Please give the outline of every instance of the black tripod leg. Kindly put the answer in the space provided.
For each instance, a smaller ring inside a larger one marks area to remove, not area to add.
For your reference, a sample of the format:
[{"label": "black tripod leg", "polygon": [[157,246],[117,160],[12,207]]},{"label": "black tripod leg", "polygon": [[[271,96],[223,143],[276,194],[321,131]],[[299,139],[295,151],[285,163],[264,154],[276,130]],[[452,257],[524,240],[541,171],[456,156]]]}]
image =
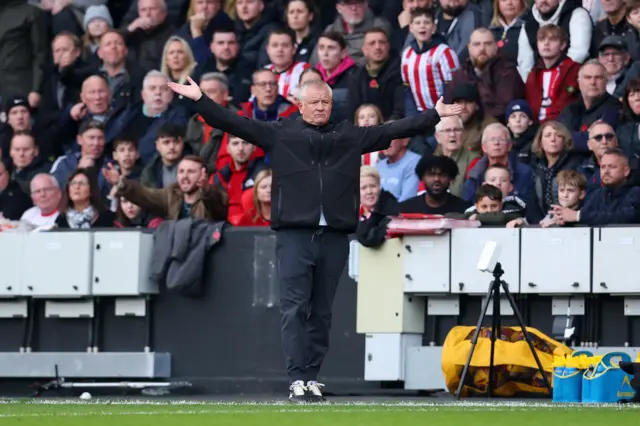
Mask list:
[{"label": "black tripod leg", "polygon": [[460,400],[461,393],[468,370],[470,365],[477,342],[481,331],[481,327],[487,312],[488,306],[492,296],[493,292],[493,285],[490,285],[489,290],[483,302],[481,310],[481,314],[478,320],[475,332],[472,339],[472,343],[469,355],[461,374],[459,384],[455,394],[456,398]]},{"label": "black tripod leg", "polygon": [[500,325],[500,298],[499,283],[491,285],[494,289],[492,297],[493,304],[492,323],[490,358],[489,368],[488,397],[492,397],[493,390],[495,386],[495,368],[494,366],[495,344],[497,337],[501,334]]},{"label": "black tripod leg", "polygon": [[529,346],[533,356],[536,362],[536,364],[544,382],[545,386],[548,390],[550,396],[552,392],[551,386],[548,380],[534,346],[532,342],[523,320],[521,315],[510,292],[503,281],[503,288],[506,296],[512,308],[520,326],[523,332],[525,339]]}]

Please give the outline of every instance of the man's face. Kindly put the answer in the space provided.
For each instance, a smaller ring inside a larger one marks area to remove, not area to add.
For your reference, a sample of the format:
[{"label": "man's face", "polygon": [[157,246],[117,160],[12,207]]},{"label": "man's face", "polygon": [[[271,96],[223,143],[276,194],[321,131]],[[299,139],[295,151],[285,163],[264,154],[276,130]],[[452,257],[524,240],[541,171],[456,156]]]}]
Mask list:
[{"label": "man's face", "polygon": [[470,0],[441,0],[441,7],[444,13],[451,16],[458,16],[467,6]]},{"label": "man's face", "polygon": [[424,8],[431,7],[432,3],[431,0],[403,0],[402,5],[403,3],[403,10],[409,12],[418,8]]},{"label": "man's face", "polygon": [[476,207],[477,213],[483,214],[481,213],[500,212],[502,209],[502,204],[499,200],[495,200],[488,197],[484,197],[480,199],[480,200],[476,202]]},{"label": "man's face", "polygon": [[510,175],[508,171],[503,169],[492,168],[485,172],[484,182],[500,189],[502,193],[503,198],[508,196],[511,192],[513,190],[513,186],[510,179]]},{"label": "man's face", "polygon": [[61,198],[61,190],[52,182],[53,176],[37,176],[31,181],[30,185],[31,197],[33,204],[39,208],[44,214],[48,214],[56,210]]},{"label": "man's face", "polygon": [[270,60],[275,66],[280,66],[284,67],[292,64],[295,52],[295,47],[290,36],[278,34],[275,34],[270,36],[267,48],[267,53]]},{"label": "man's face", "polygon": [[206,22],[208,22],[220,11],[221,7],[222,0],[194,0],[194,9],[195,13],[200,13],[204,14]]},{"label": "man's face", "polygon": [[595,99],[601,97],[606,91],[605,69],[599,65],[584,65],[579,74],[579,89],[584,98]]},{"label": "man's face", "polygon": [[254,150],[254,146],[250,144],[242,139],[237,137],[231,137],[228,142],[228,151],[230,155],[233,160],[238,166],[246,164],[249,160]]},{"label": "man's face", "polygon": [[138,16],[143,17],[149,19],[154,27],[155,27],[161,24],[165,21],[167,14],[166,10],[162,6],[160,0],[138,0]]},{"label": "man's face", "polygon": [[604,66],[609,76],[612,76],[621,72],[628,62],[630,57],[628,52],[611,47],[607,47],[599,52],[598,58],[600,63]]},{"label": "man's face", "polygon": [[435,136],[438,143],[445,149],[452,152],[457,152],[462,147],[463,141],[464,129],[458,117],[446,117],[441,119],[440,128],[436,132]]},{"label": "man's face", "polygon": [[517,111],[512,113],[509,117],[507,125],[510,130],[516,135],[522,135],[533,123],[532,121],[526,113],[519,111]]},{"label": "man's face", "polygon": [[583,190],[579,190],[577,186],[564,184],[559,184],[558,189],[558,197],[560,205],[563,207],[572,209],[578,206],[581,200],[586,196],[586,192]]},{"label": "man's face", "polygon": [[541,13],[546,14],[547,14],[554,10],[558,7],[560,0],[535,0],[535,6]]},{"label": "man's face", "polygon": [[111,97],[110,89],[106,81],[100,77],[94,76],[89,78],[82,84],[81,101],[86,105],[88,113],[99,115],[104,114],[109,110]]},{"label": "man's face", "polygon": [[173,164],[178,161],[181,157],[183,152],[184,144],[182,138],[166,137],[159,137],[156,141],[156,148],[165,164]]},{"label": "man's face", "polygon": [[238,56],[239,46],[235,35],[232,31],[228,33],[215,33],[212,41],[210,47],[212,53],[219,62],[227,63],[232,61]]},{"label": "man's face", "polygon": [[601,0],[602,7],[605,13],[612,15],[624,8],[624,0]]},{"label": "man's face", "polygon": [[52,43],[52,47],[54,64],[58,65],[62,64],[64,65],[68,65],[74,62],[78,58],[80,54],[80,50],[76,48],[73,41],[70,37],[66,36],[58,36]]},{"label": "man's face", "polygon": [[244,22],[252,22],[259,18],[264,8],[263,0],[237,0],[236,5],[236,9],[237,15],[240,20]]},{"label": "man's face", "polygon": [[474,101],[464,100],[457,100],[453,103],[462,107],[462,111],[460,115],[462,119],[464,124],[469,123],[473,118],[475,114],[478,109],[478,105]]},{"label": "man's face", "polygon": [[385,34],[377,32],[375,33],[370,33],[365,36],[362,49],[365,57],[370,61],[377,63],[387,60],[389,56],[390,45]]},{"label": "man's face", "polygon": [[475,68],[482,70],[491,59],[495,57],[497,53],[497,47],[493,35],[490,31],[474,31],[471,36],[468,46],[469,54],[471,60]]},{"label": "man's face", "polygon": [[188,160],[183,160],[179,163],[177,177],[178,183],[181,191],[186,194],[192,194],[198,190],[198,182],[204,174],[204,170],[200,164],[196,162]]},{"label": "man's face", "polygon": [[105,144],[105,135],[103,131],[99,129],[90,129],[77,136],[78,143],[81,147],[81,152],[82,156],[96,160],[102,156]]},{"label": "man's face", "polygon": [[601,158],[604,152],[608,149],[618,148],[618,142],[617,137],[612,127],[605,123],[597,124],[592,127],[589,133],[589,138],[587,142],[589,150],[593,152],[596,158]]},{"label": "man's face", "polygon": [[410,138],[403,138],[401,139],[393,139],[389,146],[386,150],[382,151],[386,157],[392,158],[396,157],[406,151]]},{"label": "man's face", "polygon": [[368,6],[367,0],[347,0],[337,5],[337,10],[338,14],[342,17],[343,21],[348,24],[353,26],[358,25],[363,22]]},{"label": "man's face", "polygon": [[426,191],[430,196],[437,199],[443,197],[447,192],[450,186],[451,178],[440,170],[436,169],[432,169],[427,171],[423,177],[423,181],[425,185]]},{"label": "man's face", "polygon": [[31,115],[29,109],[25,106],[18,106],[16,107],[12,107],[9,112],[7,117],[7,121],[14,131],[25,131],[31,129]]},{"label": "man's face", "polygon": [[503,131],[499,130],[485,130],[486,135],[482,144],[482,149],[485,155],[491,158],[498,158],[506,156],[511,146],[507,135]]},{"label": "man's face", "polygon": [[430,40],[436,28],[436,26],[432,19],[426,16],[418,16],[411,20],[409,26],[409,30],[411,34],[415,37],[418,42],[424,43]]},{"label": "man's face", "polygon": [[29,165],[38,154],[38,149],[32,136],[28,135],[15,135],[12,139],[11,144],[10,155],[15,166],[19,168],[23,168]]},{"label": "man's face", "polygon": [[139,156],[139,153],[135,146],[131,143],[120,143],[114,151],[113,154],[113,158],[117,161],[121,168],[127,170],[131,170],[134,166]]},{"label": "man's face", "polygon": [[342,49],[338,43],[325,37],[320,37],[318,44],[318,53],[319,61],[326,70],[335,70],[338,66],[346,56],[346,51]]},{"label": "man's face", "polygon": [[262,106],[264,108],[268,107],[274,104],[278,95],[278,83],[276,75],[270,71],[266,70],[255,74],[253,78],[253,84],[251,88],[251,93],[256,97],[258,105]]},{"label": "man's face", "polygon": [[100,40],[99,48],[97,53],[99,57],[106,65],[113,66],[118,66],[124,63],[128,52],[125,41],[122,36],[114,32],[110,32],[103,35]]},{"label": "man's face", "polygon": [[539,54],[541,58],[546,59],[552,59],[556,58],[560,56],[565,46],[558,37],[552,37],[545,35],[544,37],[538,38],[537,45]]},{"label": "man's face", "polygon": [[627,162],[617,155],[605,155],[601,158],[600,165],[601,182],[604,186],[613,187],[620,186],[625,183],[630,173],[630,168]]},{"label": "man's face", "polygon": [[328,123],[332,108],[332,102],[331,95],[328,88],[324,87],[307,86],[304,98],[298,102],[299,109],[304,121],[313,125],[320,126],[324,125]]},{"label": "man's face", "polygon": [[159,77],[152,77],[147,79],[142,90],[142,98],[145,105],[150,109],[158,113],[164,112],[167,109],[173,98],[173,91],[167,86],[168,80],[164,77],[157,76]]},{"label": "man's face", "polygon": [[201,91],[208,97],[218,104],[225,104],[228,100],[228,90],[218,81],[212,80],[201,81],[200,85]]}]

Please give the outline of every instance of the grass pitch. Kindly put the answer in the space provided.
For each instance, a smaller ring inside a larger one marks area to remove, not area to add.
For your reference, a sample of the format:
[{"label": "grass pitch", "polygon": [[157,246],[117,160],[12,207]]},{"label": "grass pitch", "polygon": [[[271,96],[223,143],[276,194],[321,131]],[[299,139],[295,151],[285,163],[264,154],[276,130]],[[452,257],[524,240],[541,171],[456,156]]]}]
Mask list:
[{"label": "grass pitch", "polygon": [[139,426],[143,425],[164,426],[182,425],[197,426],[247,426],[251,425],[270,426],[301,426],[351,426],[362,425],[371,426],[400,424],[404,426],[420,425],[483,426],[511,425],[516,426],[544,426],[557,425],[568,426],[605,425],[620,426],[640,425],[640,406],[624,406],[610,405],[596,406],[525,402],[396,402],[382,403],[360,402],[331,402],[320,405],[292,405],[283,401],[247,403],[184,401],[117,400],[99,399],[84,402],[76,399],[31,399],[27,400],[0,400],[0,426],[36,426],[40,425],[81,426]]}]

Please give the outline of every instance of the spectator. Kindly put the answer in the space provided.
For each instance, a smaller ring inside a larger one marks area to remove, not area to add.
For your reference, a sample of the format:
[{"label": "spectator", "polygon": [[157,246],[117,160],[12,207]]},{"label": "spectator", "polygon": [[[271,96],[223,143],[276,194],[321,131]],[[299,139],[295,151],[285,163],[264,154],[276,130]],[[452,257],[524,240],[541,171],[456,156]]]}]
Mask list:
[{"label": "spectator", "polygon": [[3,102],[15,96],[26,96],[30,107],[34,109],[39,106],[41,98],[40,92],[44,78],[44,71],[46,67],[48,31],[43,11],[29,4],[25,1],[4,1],[0,7],[0,20],[3,24],[0,30],[0,61],[2,68],[0,75],[0,98]]},{"label": "spectator", "polygon": [[637,0],[625,0],[626,10],[626,21],[630,24],[630,28],[629,32],[634,32],[636,37],[638,37],[638,33],[640,30],[640,2]]},{"label": "spectator", "polygon": [[124,136],[117,139],[113,142],[113,158],[117,164],[119,172],[124,176],[130,179],[140,180],[143,168],[139,160],[139,152],[136,140]]},{"label": "spectator", "polygon": [[150,189],[133,180],[125,179],[120,175],[116,168],[109,164],[102,172],[109,182],[118,188],[118,196],[123,197],[144,209],[154,216],[169,220],[176,220],[188,217],[218,221],[226,221],[228,209],[228,202],[226,194],[219,188],[208,184],[206,167],[203,161],[197,156],[188,156],[183,158],[178,167],[178,182],[162,189]]},{"label": "spectator", "polygon": [[614,127],[617,123],[621,106],[619,101],[606,92],[607,73],[603,65],[596,60],[589,60],[580,68],[578,81],[581,97],[562,111],[558,118],[572,133],[572,137],[578,150],[586,151],[587,128],[596,121],[602,120]]},{"label": "spectator", "polygon": [[18,183],[22,191],[27,195],[30,191],[30,183],[33,177],[39,173],[47,172],[51,169],[51,164],[38,156],[39,152],[34,137],[30,134],[26,132],[15,132],[11,141],[11,146],[10,155],[13,167],[11,178]]},{"label": "spectator", "polygon": [[456,164],[454,160],[449,157],[428,155],[422,157],[416,166],[415,171],[416,175],[419,176],[424,183],[426,190],[425,195],[418,195],[405,201],[400,203],[398,208],[400,213],[415,213],[444,215],[448,213],[463,213],[470,205],[470,203],[452,194],[448,191],[451,181],[455,180],[459,172]]},{"label": "spectator", "polygon": [[265,10],[264,0],[236,0],[236,6],[237,18],[235,24],[235,31],[239,45],[239,64],[241,69],[245,68],[252,71],[268,64],[268,59],[265,48],[268,35],[277,25],[273,22],[272,14]]},{"label": "spectator", "polygon": [[285,99],[294,105],[295,101],[293,94],[296,93],[301,73],[310,66],[307,62],[294,62],[295,48],[294,39],[291,33],[287,30],[273,30],[269,35],[267,41],[267,52],[270,62],[267,68],[273,72],[277,77],[278,83],[278,93]]},{"label": "spectator", "polygon": [[117,209],[115,213],[115,217],[114,226],[120,228],[144,228],[155,229],[162,221],[162,219],[152,217],[145,211],[138,206],[129,201],[124,198],[120,198]]},{"label": "spectator", "polygon": [[[356,110],[354,118],[355,124],[360,127],[374,126],[382,124],[384,122],[381,111],[376,105],[370,104],[361,104]],[[367,153],[362,155],[362,164],[365,165],[375,166],[380,159],[382,151]]]},{"label": "spectator", "polygon": [[485,128],[482,135],[482,149],[485,155],[476,162],[471,164],[468,173],[468,177],[465,183],[463,191],[463,199],[469,201],[473,200],[478,187],[484,182],[484,175],[489,166],[496,164],[506,165],[509,169],[513,185],[515,189],[515,195],[519,196],[528,206],[533,196],[533,173],[531,167],[518,161],[516,154],[510,154],[511,144],[511,139],[508,129],[503,125],[499,123],[492,123]]},{"label": "spectator", "polygon": [[484,129],[489,125],[498,121],[495,118],[485,113],[482,107],[477,87],[469,83],[458,85],[453,89],[452,96],[452,102],[463,107],[461,115],[464,124],[463,143],[464,149],[479,153],[481,152],[481,141]]},{"label": "spectator", "polygon": [[72,173],[69,177],[62,197],[59,209],[60,213],[55,220],[55,225],[59,228],[81,229],[113,227],[115,218],[113,213],[103,205],[100,189],[96,181],[94,172],[83,168],[79,168]]},{"label": "spectator", "polygon": [[163,49],[166,42],[174,33],[175,29],[171,23],[167,20],[167,8],[164,0],[137,0],[137,18],[130,23],[126,25],[126,39],[132,61],[136,63],[145,72],[156,69],[161,62]]},{"label": "spectator", "polygon": [[32,206],[29,196],[21,190],[17,182],[11,180],[9,171],[5,163],[0,160],[0,218],[16,221],[20,219],[24,212]]},{"label": "spectator", "polygon": [[455,71],[451,83],[447,87],[445,99],[451,99],[452,88],[462,84],[469,83],[473,84],[477,87],[484,112],[498,120],[503,120],[507,105],[514,99],[518,99],[524,97],[524,85],[517,71],[516,64],[497,54],[498,48],[492,32],[486,28],[478,28],[471,33],[468,46],[469,58],[462,64],[461,68]]},{"label": "spectator", "polygon": [[[527,206],[523,200],[513,193],[513,185],[510,170],[505,166],[501,164],[495,164],[487,168],[484,177],[484,183],[482,186],[490,185],[499,188],[502,194],[502,205],[501,212],[505,214],[515,214],[514,218],[521,217],[525,218]],[[476,205],[473,205],[464,213],[467,214],[476,212]]]},{"label": "spectator", "polygon": [[318,57],[319,62],[316,66],[322,75],[323,79],[331,88],[333,92],[333,103],[332,118],[338,123],[348,118],[349,86],[350,76],[357,71],[357,66],[353,59],[348,55],[347,46],[345,40],[340,33],[335,32],[331,33],[325,33],[320,36],[317,47]]},{"label": "spectator", "polygon": [[513,63],[517,63],[519,34],[524,22],[522,18],[527,10],[529,2],[525,0],[498,0],[493,2],[493,16],[491,21],[490,28],[496,40],[499,54]]},{"label": "spectator", "polygon": [[512,146],[511,151],[517,154],[518,160],[526,164],[531,164],[531,149],[534,138],[538,129],[538,125],[533,120],[533,113],[528,103],[521,99],[512,101],[508,106],[505,116],[505,120],[511,136],[512,142]]},{"label": "spectator", "polygon": [[169,186],[177,181],[178,164],[185,155],[191,154],[191,149],[186,147],[184,143],[184,135],[185,131],[184,127],[178,124],[164,124],[158,130],[155,145],[157,153],[149,163],[147,163],[142,173],[140,181],[145,187],[154,188],[164,188]]},{"label": "spectator", "polygon": [[538,29],[550,24],[559,25],[568,35],[569,43],[567,49],[567,56],[577,63],[583,63],[589,56],[593,26],[589,13],[574,0],[536,0],[532,10],[524,18],[524,24],[518,40],[518,68],[523,81],[527,81],[528,75],[534,65],[537,52],[537,35]]},{"label": "spectator", "polygon": [[409,27],[414,39],[402,54],[402,77],[404,84],[408,87],[405,105],[405,115],[410,116],[428,109],[433,109],[438,100],[444,94],[446,84],[451,81],[453,72],[460,66],[457,56],[453,50],[444,43],[444,38],[434,32],[436,24],[434,18],[434,12],[430,9],[415,9],[411,14],[411,22]]},{"label": "spectator", "polygon": [[243,209],[243,215],[237,226],[270,226],[271,222],[271,197],[272,175],[271,169],[264,169],[257,174],[255,178],[255,183],[253,187],[243,193],[241,202]]},{"label": "spectator", "polygon": [[390,55],[390,46],[387,34],[382,29],[374,28],[365,33],[362,47],[366,64],[359,67],[357,71],[353,72],[350,77],[348,94],[349,100],[349,117],[353,114],[360,105],[367,104],[375,104],[382,113],[384,120],[404,118],[404,89],[401,74],[400,57]]},{"label": "spectator", "polygon": [[33,206],[24,212],[20,220],[25,222],[35,227],[53,227],[59,213],[59,207],[62,195],[60,187],[57,180],[51,175],[47,173],[39,173],[31,180],[30,187],[30,193]]},{"label": "spectator", "polygon": [[26,132],[32,134],[36,139],[37,144],[43,157],[47,157],[53,153],[50,147],[52,144],[47,141],[42,137],[43,129],[33,126],[32,111],[29,105],[27,98],[23,96],[17,96],[5,100],[4,105],[4,113],[6,117],[6,123],[0,123],[0,159],[5,158],[9,158],[10,154],[11,141],[15,133],[20,132]]},{"label": "spectator", "polygon": [[[345,56],[350,57],[360,65],[365,65],[365,60],[362,49],[365,33],[372,28],[381,28],[387,35],[391,34],[391,28],[389,23],[385,19],[375,16],[369,8],[368,0],[337,0],[336,8],[339,15],[334,22],[325,29],[325,33],[339,34],[344,41]],[[319,50],[320,41],[312,55],[311,62],[313,64],[319,63],[321,54]]]},{"label": "spectator", "polygon": [[592,124],[588,130],[588,138],[587,145],[591,154],[583,163],[578,166],[577,170],[584,175],[587,181],[587,196],[602,186],[600,178],[601,174],[600,167],[601,158],[606,151],[610,149],[617,149],[619,145],[619,141],[612,127],[607,123],[598,121]]},{"label": "spectator", "polygon": [[451,183],[449,189],[450,193],[458,197],[462,197],[463,187],[466,177],[466,172],[472,161],[476,159],[480,156],[478,153],[463,149],[464,126],[462,120],[459,116],[444,117],[436,126],[435,137],[438,143],[438,147],[435,152],[438,155],[443,155],[453,159],[456,163],[459,171],[465,171],[459,174]]},{"label": "spectator", "polygon": [[416,195],[420,182],[419,176],[415,172],[416,166],[420,160],[419,155],[407,149],[409,142],[409,138],[394,139],[386,150],[383,151],[385,158],[380,161],[375,165],[380,175],[381,187],[392,194],[400,203]]},{"label": "spectator", "polygon": [[288,117],[297,111],[297,107],[278,94],[278,78],[272,71],[263,68],[255,71],[253,74],[253,85],[251,86],[252,100],[240,104],[240,114],[247,117],[258,119],[264,121],[277,121],[278,119]]},{"label": "spectator", "polygon": [[[558,204],[564,208],[576,211],[580,210],[582,203],[586,196],[586,181],[585,176],[574,170],[564,170],[559,172],[557,177],[558,189]],[[558,226],[557,217],[549,213],[540,223],[541,228],[546,228],[552,226]]]},{"label": "spectator", "polygon": [[[629,46],[621,36],[614,35],[606,37],[600,45],[598,56],[599,61],[602,63],[606,70],[608,78],[606,84],[606,91],[617,99],[619,99],[624,95],[624,91],[629,81],[634,78],[640,76],[640,64],[636,64],[632,63]],[[640,43],[634,48],[640,52]]]},{"label": "spectator", "polygon": [[534,202],[529,210],[529,215],[532,223],[537,223],[543,218],[553,205],[558,203],[558,193],[557,174],[563,170],[575,170],[584,158],[579,154],[572,152],[573,144],[569,131],[560,123],[553,121],[548,121],[541,126],[533,142],[532,151],[536,158],[533,163],[534,183]]},{"label": "spectator", "polygon": [[611,36],[618,36],[628,47],[628,52],[632,54],[632,60],[640,60],[640,46],[637,32],[631,24],[626,20],[627,10],[625,4],[625,0],[601,0],[602,7],[606,15],[605,19],[601,20],[595,24],[593,31],[592,44],[592,56],[596,56],[602,49],[602,41]]},{"label": "spectator", "polygon": [[475,194],[475,204],[465,212],[465,216],[470,220],[476,220],[480,222],[482,226],[505,226],[508,228],[515,228],[524,225],[526,222],[524,218],[520,216],[519,212],[514,212],[506,213],[503,211],[504,207],[503,193],[498,187],[488,184],[483,184],[477,190]]},{"label": "spectator", "polygon": [[114,28],[113,20],[107,6],[103,4],[98,5],[92,5],[87,8],[84,15],[83,24],[84,34],[82,37],[82,58],[88,63],[95,65],[99,65],[101,61],[97,54],[100,44],[101,37],[108,31]]},{"label": "spectator", "polygon": [[561,225],[574,222],[590,226],[601,226],[640,223],[639,209],[640,205],[640,187],[629,185],[628,180],[631,170],[626,156],[618,149],[609,149],[604,152],[600,162],[600,168],[602,187],[594,191],[587,199],[583,207],[577,211],[558,205],[553,206],[553,216],[557,218],[557,224]]},{"label": "spectator", "polygon": [[526,99],[530,106],[533,113],[532,118],[542,123],[548,120],[556,120],[562,111],[571,103],[578,99],[578,77],[580,65],[569,58],[564,54],[567,44],[567,34],[562,28],[553,24],[542,27],[537,33],[537,49],[539,57],[534,68],[528,76],[526,84]]},{"label": "spectator", "polygon": [[[184,22],[184,12],[187,0],[163,0],[165,6],[167,17],[166,21],[171,24],[181,26]],[[121,26],[125,26],[130,24],[137,18],[140,7],[139,4],[141,0],[126,0],[124,1],[129,4],[125,7],[128,9],[121,20]],[[231,1],[230,3],[235,3],[235,1]],[[114,4],[114,1],[110,2]]]},{"label": "spectator", "polygon": [[128,136],[137,140],[141,159],[144,164],[148,163],[157,152],[155,148],[155,142],[158,129],[165,124],[187,123],[186,113],[183,108],[171,105],[173,93],[167,85],[168,77],[164,74],[156,70],[149,71],[143,81],[143,88],[141,93],[143,104],[131,105],[122,114],[118,119],[117,128],[122,132],[126,129]]},{"label": "spectator", "polygon": [[460,61],[464,61],[468,56],[467,45],[470,39],[472,32],[477,28],[485,26],[489,22],[484,22],[482,11],[477,5],[469,0],[440,0],[440,10],[436,18],[437,24],[437,33],[444,37],[448,46],[455,52]]},{"label": "spectator", "polygon": [[640,159],[640,76],[631,80],[625,90],[625,93],[622,101],[623,105],[621,123],[617,126],[615,132],[620,140],[620,147],[630,160],[632,164]]},{"label": "spectator", "polygon": [[286,5],[286,23],[288,27],[295,35],[295,41],[294,45],[296,50],[295,57],[295,61],[309,63],[313,51],[317,43],[319,35],[315,25],[313,23],[317,15],[316,11],[311,0],[287,0]]},{"label": "spectator", "polygon": [[176,35],[188,42],[194,51],[199,44],[205,46],[212,40],[215,30],[220,29],[233,29],[233,22],[229,17],[222,9],[223,0],[190,0],[190,5],[186,17],[186,21],[181,28],[177,31]]},{"label": "spectator", "polygon": [[170,36],[164,46],[160,71],[164,74],[168,76],[170,81],[177,82],[181,84],[187,81],[187,77],[191,76],[195,70],[196,64],[192,51],[187,42],[179,37],[175,36]]},{"label": "spectator", "polygon": [[374,211],[387,215],[396,213],[398,208],[398,200],[388,191],[381,188],[381,178],[377,169],[370,166],[362,166],[360,170],[360,219],[365,220],[369,218]]},{"label": "spectator", "polygon": [[402,9],[397,17],[396,21],[390,21],[393,28],[393,32],[391,38],[391,47],[393,51],[400,53],[404,51],[416,38],[410,33],[411,13],[418,8],[432,8],[432,0],[402,0]]}]

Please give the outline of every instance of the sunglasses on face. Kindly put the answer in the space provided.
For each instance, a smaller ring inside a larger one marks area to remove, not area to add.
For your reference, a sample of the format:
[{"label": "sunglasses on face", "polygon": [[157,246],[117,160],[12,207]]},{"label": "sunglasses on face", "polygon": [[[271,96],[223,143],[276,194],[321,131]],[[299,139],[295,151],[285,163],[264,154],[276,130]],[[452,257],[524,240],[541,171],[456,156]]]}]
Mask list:
[{"label": "sunglasses on face", "polygon": [[613,140],[616,136],[614,133],[606,133],[602,134],[593,135],[592,138],[592,139],[598,142],[602,142],[603,138],[607,140],[608,142]]}]

